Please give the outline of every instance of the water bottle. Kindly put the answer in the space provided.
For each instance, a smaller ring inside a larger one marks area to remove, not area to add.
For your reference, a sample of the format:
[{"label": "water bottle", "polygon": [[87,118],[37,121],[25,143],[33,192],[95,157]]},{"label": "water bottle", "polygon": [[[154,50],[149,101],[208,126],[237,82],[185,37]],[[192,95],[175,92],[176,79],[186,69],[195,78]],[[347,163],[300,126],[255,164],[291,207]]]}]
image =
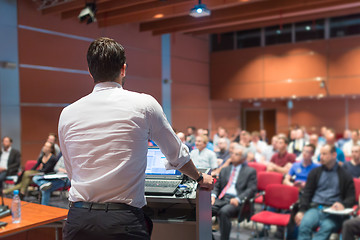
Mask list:
[{"label": "water bottle", "polygon": [[12,223],[20,223],[21,219],[21,201],[19,195],[19,190],[14,190],[14,194],[12,202],[11,210],[12,214]]}]

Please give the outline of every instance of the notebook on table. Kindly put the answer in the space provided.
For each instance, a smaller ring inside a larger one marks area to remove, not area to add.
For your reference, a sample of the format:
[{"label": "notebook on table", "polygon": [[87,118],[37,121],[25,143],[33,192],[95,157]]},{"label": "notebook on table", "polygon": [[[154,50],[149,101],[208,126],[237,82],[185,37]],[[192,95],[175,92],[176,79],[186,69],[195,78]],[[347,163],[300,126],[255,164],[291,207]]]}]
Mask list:
[{"label": "notebook on table", "polygon": [[166,162],[166,159],[160,149],[155,147],[148,148],[147,161],[147,167],[145,172],[146,176],[145,181],[145,195],[174,195],[175,192],[179,184],[182,182],[183,176],[178,170],[166,170],[165,166]]}]

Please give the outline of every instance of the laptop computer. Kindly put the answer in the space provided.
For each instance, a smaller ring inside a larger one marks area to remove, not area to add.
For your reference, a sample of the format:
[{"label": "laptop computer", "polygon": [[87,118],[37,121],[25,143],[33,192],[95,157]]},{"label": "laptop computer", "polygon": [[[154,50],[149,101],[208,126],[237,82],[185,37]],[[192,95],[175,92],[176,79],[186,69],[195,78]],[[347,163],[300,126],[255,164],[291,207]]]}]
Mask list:
[{"label": "laptop computer", "polygon": [[163,154],[160,149],[155,147],[150,147],[152,148],[148,148],[147,159],[147,167],[145,172],[146,176],[145,181],[145,195],[174,195],[175,192],[179,184],[182,182],[183,176],[178,170],[166,170],[165,166],[166,160],[165,156]]}]

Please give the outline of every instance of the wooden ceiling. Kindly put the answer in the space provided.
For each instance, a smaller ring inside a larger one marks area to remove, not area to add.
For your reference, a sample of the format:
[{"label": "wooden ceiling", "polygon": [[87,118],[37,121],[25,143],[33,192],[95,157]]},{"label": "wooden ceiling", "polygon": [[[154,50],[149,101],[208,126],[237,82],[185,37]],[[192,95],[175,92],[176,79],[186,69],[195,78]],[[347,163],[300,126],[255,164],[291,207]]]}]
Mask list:
[{"label": "wooden ceiling", "polygon": [[[360,0],[203,0],[202,3],[206,5],[211,11],[211,16],[196,18],[189,16],[189,12],[199,0],[96,0],[97,11],[96,13],[97,23],[100,27],[104,27],[129,23],[139,23],[139,31],[150,31],[155,35],[167,33],[180,32],[188,34],[199,34],[220,33],[288,23],[300,21],[312,21],[316,19],[321,18],[345,15],[349,14],[360,13]],[[76,18],[84,7],[86,2],[95,2],[91,0],[42,0],[39,8],[42,14],[57,14],[61,19]],[[160,18],[154,18],[157,16],[163,16]]]}]

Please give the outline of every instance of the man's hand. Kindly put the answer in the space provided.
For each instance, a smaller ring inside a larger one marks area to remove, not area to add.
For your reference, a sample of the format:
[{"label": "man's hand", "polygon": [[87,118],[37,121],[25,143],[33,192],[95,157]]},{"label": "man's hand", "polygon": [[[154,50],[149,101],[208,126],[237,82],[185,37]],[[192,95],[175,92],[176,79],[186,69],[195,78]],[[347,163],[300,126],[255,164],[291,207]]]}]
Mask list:
[{"label": "man's hand", "polygon": [[299,226],[301,222],[304,215],[304,213],[302,212],[298,212],[295,216],[294,220],[295,220],[296,225]]},{"label": "man's hand", "polygon": [[215,197],[213,196],[211,196],[211,205],[214,205],[215,201]]},{"label": "man's hand", "polygon": [[213,190],[214,186],[214,182],[212,176],[211,176],[207,174],[203,174],[202,177],[203,175],[203,180],[199,182],[200,187],[208,191],[209,191]]},{"label": "man's hand", "polygon": [[237,199],[235,198],[231,198],[230,200],[230,204],[236,207],[238,207],[239,203]]},{"label": "man's hand", "polygon": [[345,207],[343,206],[344,205],[338,202],[336,202],[330,207],[334,210],[340,211],[345,209]]}]

